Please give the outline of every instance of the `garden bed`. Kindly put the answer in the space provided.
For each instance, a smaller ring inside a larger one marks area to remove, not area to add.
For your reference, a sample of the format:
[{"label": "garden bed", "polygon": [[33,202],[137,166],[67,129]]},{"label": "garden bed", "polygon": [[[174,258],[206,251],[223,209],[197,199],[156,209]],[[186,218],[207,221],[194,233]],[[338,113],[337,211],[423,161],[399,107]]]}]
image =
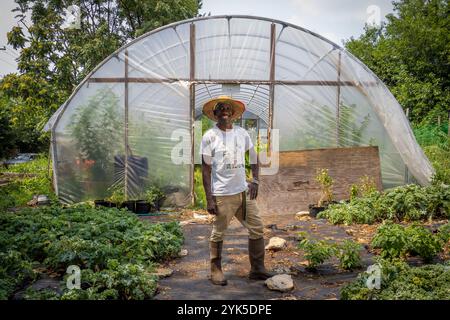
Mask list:
[{"label": "garden bed", "polygon": [[[17,298],[17,292],[22,298],[45,299],[151,299],[156,291],[157,277],[152,274],[157,263],[177,256],[183,242],[183,235],[177,222],[151,224],[141,221],[133,214],[125,210],[111,209],[96,209],[83,205],[63,209],[57,206],[34,209],[25,209],[15,213],[7,212],[0,212],[0,299]],[[65,283],[70,275],[66,273],[68,266],[78,266],[81,270],[81,288],[69,290]],[[49,277],[59,282],[61,286],[56,290],[33,290],[33,283]]]}]

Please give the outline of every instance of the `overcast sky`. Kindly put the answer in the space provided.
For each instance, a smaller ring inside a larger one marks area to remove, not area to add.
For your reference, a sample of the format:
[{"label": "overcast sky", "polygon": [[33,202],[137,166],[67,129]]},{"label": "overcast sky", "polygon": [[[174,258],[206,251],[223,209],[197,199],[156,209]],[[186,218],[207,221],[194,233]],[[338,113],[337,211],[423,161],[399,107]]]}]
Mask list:
[{"label": "overcast sky", "polygon": [[[203,7],[199,13],[210,13],[214,15],[236,14],[260,16],[289,22],[315,32],[340,45],[344,39],[348,39],[352,36],[357,37],[362,33],[365,22],[383,21],[385,16],[394,10],[390,0],[272,0],[203,0]],[[0,48],[6,46],[6,51],[0,50],[0,76],[16,71],[16,65],[15,58],[19,55],[12,48],[7,46],[6,34],[16,22],[12,9],[16,6],[13,0],[0,0]]]}]

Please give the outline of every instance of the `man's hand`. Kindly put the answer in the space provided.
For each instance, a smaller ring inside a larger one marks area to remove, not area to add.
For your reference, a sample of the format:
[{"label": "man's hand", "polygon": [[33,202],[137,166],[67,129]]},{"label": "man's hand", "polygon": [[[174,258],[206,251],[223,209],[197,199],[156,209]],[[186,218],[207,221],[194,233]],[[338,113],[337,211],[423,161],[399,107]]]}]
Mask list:
[{"label": "man's hand", "polygon": [[216,203],[214,199],[210,199],[208,200],[207,201],[207,209],[208,213],[213,215],[217,215],[218,211],[217,212],[217,207]]},{"label": "man's hand", "polygon": [[250,200],[253,200],[257,198],[258,192],[258,184],[252,182],[248,184],[249,193],[250,197]]}]

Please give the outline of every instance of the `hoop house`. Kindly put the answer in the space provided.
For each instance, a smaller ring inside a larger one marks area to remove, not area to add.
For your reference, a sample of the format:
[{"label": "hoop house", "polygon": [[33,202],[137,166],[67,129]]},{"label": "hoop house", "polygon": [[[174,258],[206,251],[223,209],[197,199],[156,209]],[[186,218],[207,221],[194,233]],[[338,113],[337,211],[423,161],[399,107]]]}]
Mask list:
[{"label": "hoop house", "polygon": [[248,108],[241,122],[254,121],[258,129],[279,130],[279,147],[280,151],[374,145],[379,147],[383,186],[388,187],[405,184],[412,179],[422,184],[428,184],[433,170],[415,138],[401,107],[386,87],[370,70],[343,48],[312,32],[291,24],[264,18],[244,16],[217,16],[193,19],[172,24],[143,35],[120,49],[106,59],[88,75],[50,120],[46,127],[52,131],[52,153],[57,194],[65,202],[105,197],[112,185],[120,185],[129,197],[137,197],[147,185],[157,185],[172,196],[171,201],[177,205],[189,204],[193,193],[193,173],[197,144],[202,135],[198,125],[203,102],[222,94],[227,94],[244,102]]}]

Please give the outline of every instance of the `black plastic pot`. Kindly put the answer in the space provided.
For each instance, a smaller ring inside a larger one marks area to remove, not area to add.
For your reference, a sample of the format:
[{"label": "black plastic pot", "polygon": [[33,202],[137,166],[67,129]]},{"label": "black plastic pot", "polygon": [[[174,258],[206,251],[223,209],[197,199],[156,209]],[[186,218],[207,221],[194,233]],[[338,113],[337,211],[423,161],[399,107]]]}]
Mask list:
[{"label": "black plastic pot", "polygon": [[327,208],[325,207],[319,207],[314,205],[310,205],[309,208],[309,212],[310,216],[315,217],[316,217],[318,213],[325,210]]},{"label": "black plastic pot", "polygon": [[145,214],[150,212],[152,208],[151,204],[143,200],[140,200],[136,201],[136,206],[135,213],[138,214]]},{"label": "black plastic pot", "polygon": [[108,207],[108,208],[112,207],[116,207],[116,204],[110,202],[105,200],[94,200],[95,207]]},{"label": "black plastic pot", "polygon": [[107,201],[103,200],[94,200],[94,203],[95,207],[105,207],[109,206],[109,203]]},{"label": "black plastic pot", "polygon": [[136,201],[132,200],[128,200],[130,201],[126,201],[121,204],[120,208],[127,208],[129,211],[134,212],[135,212]]}]

